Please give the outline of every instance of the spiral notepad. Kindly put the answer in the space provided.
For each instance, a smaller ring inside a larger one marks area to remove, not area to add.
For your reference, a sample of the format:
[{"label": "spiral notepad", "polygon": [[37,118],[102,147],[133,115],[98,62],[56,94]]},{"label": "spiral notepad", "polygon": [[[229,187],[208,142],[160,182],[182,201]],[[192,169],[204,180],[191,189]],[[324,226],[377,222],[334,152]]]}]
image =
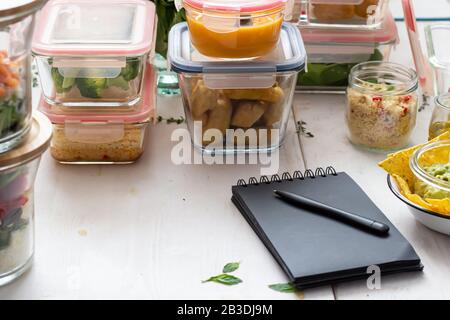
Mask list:
[{"label": "spiral notepad", "polygon": [[[423,266],[413,248],[363,191],[346,173],[338,172],[331,167],[303,172],[286,173],[269,177],[251,178],[247,181],[241,179],[232,189],[232,201],[284,270],[291,281],[301,289],[325,284],[370,277],[367,271],[369,266],[376,265],[380,268],[382,274],[386,274],[406,271],[423,270]],[[312,212],[287,203],[274,196],[273,189],[296,193],[334,207],[385,223],[391,227],[387,237],[373,234],[316,212]]]}]

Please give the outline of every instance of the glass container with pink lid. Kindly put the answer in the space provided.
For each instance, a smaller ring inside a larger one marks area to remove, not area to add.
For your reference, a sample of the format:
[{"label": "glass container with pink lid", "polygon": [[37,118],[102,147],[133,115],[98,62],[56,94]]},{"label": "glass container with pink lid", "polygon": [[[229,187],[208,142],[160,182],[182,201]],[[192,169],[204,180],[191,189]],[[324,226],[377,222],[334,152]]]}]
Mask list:
[{"label": "glass container with pink lid", "polygon": [[182,4],[186,11],[186,16],[193,46],[202,54],[210,57],[232,59],[247,59],[260,57],[266,55],[276,48],[278,43],[286,4],[286,0],[183,0]]},{"label": "glass container with pink lid", "polygon": [[307,69],[301,72],[298,78],[297,90],[320,93],[345,93],[351,69],[356,65],[363,62],[374,61],[389,61],[390,54],[392,49],[398,42],[398,31],[394,20],[392,16],[388,15],[379,29],[367,30],[363,31],[357,30],[330,29],[314,28],[300,28],[308,57],[308,62]]},{"label": "glass container with pink lid", "polygon": [[155,7],[152,2],[143,0],[50,0],[44,7],[39,16],[32,45],[32,51],[35,56],[41,81],[44,99],[50,106],[64,109],[68,111],[78,108],[99,108],[107,112],[113,110],[117,111],[134,110],[138,107],[143,89],[143,80],[148,59],[153,56],[156,37],[156,19]]},{"label": "glass container with pink lid", "polygon": [[147,129],[154,114],[156,102],[156,82],[155,71],[148,65],[145,74],[143,97],[133,111],[116,112],[99,112],[95,113],[83,111],[66,113],[54,108],[42,98],[38,109],[49,118],[53,125],[53,136],[50,146],[51,154],[56,161],[65,164],[129,164],[138,160],[143,153]]}]

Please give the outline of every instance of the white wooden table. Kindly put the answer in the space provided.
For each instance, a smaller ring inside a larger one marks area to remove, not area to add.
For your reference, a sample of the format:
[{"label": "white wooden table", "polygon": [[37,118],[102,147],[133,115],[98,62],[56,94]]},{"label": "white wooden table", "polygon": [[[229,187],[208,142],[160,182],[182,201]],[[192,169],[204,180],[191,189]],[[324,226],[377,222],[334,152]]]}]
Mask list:
[{"label": "white wooden table", "polygon": [[[0,299],[178,299],[357,299],[450,298],[450,238],[427,229],[415,221],[404,204],[392,195],[386,185],[386,174],[375,164],[385,156],[355,149],[346,139],[344,117],[345,97],[337,95],[297,95],[290,120],[287,141],[280,151],[280,172],[331,165],[350,174],[386,214],[416,249],[425,266],[424,272],[382,277],[381,290],[367,290],[365,280],[307,290],[296,294],[285,294],[272,291],[266,285],[288,281],[282,270],[231,202],[231,187],[240,177],[259,176],[259,166],[237,165],[173,165],[170,159],[170,152],[175,143],[170,141],[170,135],[177,125],[157,124],[150,129],[146,152],[138,164],[127,166],[62,166],[53,161],[48,153],[44,154],[36,183],[36,252],[34,267],[16,282],[0,289]],[[201,280],[220,273],[224,263],[241,260],[241,267],[235,274],[245,281],[232,287],[211,283],[202,284]],[[392,60],[413,66],[404,25],[399,23],[401,42],[392,55]],[[160,98],[158,102],[159,114],[166,117],[183,115],[180,98]],[[429,109],[420,113],[419,122],[412,140],[414,144],[425,141],[430,113]],[[306,121],[306,128],[314,134],[313,139],[296,133],[295,123],[300,120]]]}]

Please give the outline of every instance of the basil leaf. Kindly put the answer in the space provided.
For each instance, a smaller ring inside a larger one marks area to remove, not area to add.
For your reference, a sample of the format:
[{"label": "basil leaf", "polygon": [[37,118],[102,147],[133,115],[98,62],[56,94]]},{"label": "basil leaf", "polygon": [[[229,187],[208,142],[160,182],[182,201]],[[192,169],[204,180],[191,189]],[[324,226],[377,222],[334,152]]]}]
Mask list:
[{"label": "basil leaf", "polygon": [[269,288],[276,291],[286,293],[294,293],[296,290],[294,284],[290,283],[278,283],[280,284],[275,284],[269,285]]},{"label": "basil leaf", "polygon": [[232,275],[226,274],[223,274],[215,276],[203,281],[203,283],[208,282],[214,282],[226,285],[234,285],[238,284],[242,282],[242,280]]},{"label": "basil leaf", "polygon": [[230,273],[235,271],[239,268],[240,264],[240,262],[230,262],[232,263],[227,263],[223,268],[223,273]]}]

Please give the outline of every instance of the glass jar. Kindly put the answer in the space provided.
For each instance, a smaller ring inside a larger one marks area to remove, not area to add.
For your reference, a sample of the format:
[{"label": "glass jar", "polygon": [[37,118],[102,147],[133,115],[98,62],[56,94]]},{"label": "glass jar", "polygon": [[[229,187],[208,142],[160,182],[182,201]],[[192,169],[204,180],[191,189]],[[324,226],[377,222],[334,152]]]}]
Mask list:
[{"label": "glass jar", "polygon": [[13,148],[20,143],[29,130],[30,126],[31,112],[31,67],[30,46],[34,23],[34,14],[45,2],[45,0],[26,0],[22,1],[12,0],[2,0],[0,3],[0,154]]},{"label": "glass jar", "polygon": [[28,269],[31,265],[34,252],[34,182],[42,153],[48,148],[51,136],[51,124],[42,114],[36,114],[32,119],[29,133],[21,146],[12,151],[0,154],[0,287],[16,279]]},{"label": "glass jar", "polygon": [[410,159],[410,167],[415,177],[414,184],[414,192],[424,199],[441,199],[450,198],[450,161],[449,157],[450,151],[450,140],[444,140],[423,145],[415,151]]},{"label": "glass jar", "polygon": [[450,130],[450,93],[446,93],[436,97],[433,111],[430,123],[429,130],[429,140],[433,139],[438,136],[445,132]]},{"label": "glass jar", "polygon": [[193,45],[200,53],[208,57],[242,59],[259,57],[270,53],[276,46],[279,39],[285,5],[285,0],[183,0],[183,5],[186,11],[186,16]]},{"label": "glass jar", "polygon": [[353,67],[350,73],[347,94],[348,106],[346,116],[350,141],[356,145],[376,150],[396,150],[406,145],[415,126],[418,109],[418,79],[415,71],[398,64],[386,62],[364,62]]}]

